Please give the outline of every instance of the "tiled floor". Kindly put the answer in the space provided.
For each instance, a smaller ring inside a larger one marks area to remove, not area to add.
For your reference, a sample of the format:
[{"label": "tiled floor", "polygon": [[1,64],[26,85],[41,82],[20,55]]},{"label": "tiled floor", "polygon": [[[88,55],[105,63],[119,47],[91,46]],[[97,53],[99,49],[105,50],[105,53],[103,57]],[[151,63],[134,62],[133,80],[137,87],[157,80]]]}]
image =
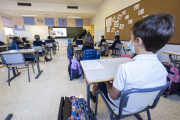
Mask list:
[{"label": "tiled floor", "polygon": [[[1,68],[0,71],[0,120],[3,120],[9,112],[14,114],[12,120],[56,120],[57,118],[59,105],[61,96],[71,96],[84,97],[86,100],[86,84],[85,79],[81,78],[71,81],[70,81],[68,73],[68,60],[66,56],[67,55],[66,51],[66,47],[61,47],[57,54],[53,56],[53,61],[49,62],[44,65],[42,57],[40,60],[40,68],[44,71],[38,79],[34,79],[37,72],[36,63],[35,68],[36,73],[35,76],[30,66],[31,83],[28,82],[28,77],[27,70],[25,69],[20,70],[21,74],[20,76],[16,78],[11,82],[11,86],[9,87],[6,81],[8,76],[7,75],[7,68]],[[176,95],[172,95],[167,97],[166,99],[161,97],[160,101],[155,109],[150,111],[151,113],[152,120],[180,120],[180,97]],[[98,114],[97,116],[98,120],[110,120],[108,111],[105,105],[101,99],[99,99]],[[123,119],[126,120],[137,120],[134,116]],[[142,113],[141,116],[146,120],[147,120],[146,113]],[[91,107],[94,111],[95,104],[91,102]]]}]

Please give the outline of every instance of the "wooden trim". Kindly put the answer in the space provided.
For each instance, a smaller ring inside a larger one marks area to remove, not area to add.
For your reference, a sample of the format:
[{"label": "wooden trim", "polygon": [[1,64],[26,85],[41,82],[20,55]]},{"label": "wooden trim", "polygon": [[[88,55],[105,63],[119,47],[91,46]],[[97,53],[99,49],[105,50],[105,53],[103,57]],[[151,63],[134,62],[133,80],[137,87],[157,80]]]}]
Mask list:
[{"label": "wooden trim", "polygon": [[178,54],[167,52],[161,52],[163,53],[172,55],[179,56],[180,56],[180,54]]},{"label": "wooden trim", "polygon": [[4,65],[0,65],[0,68],[4,67]]}]

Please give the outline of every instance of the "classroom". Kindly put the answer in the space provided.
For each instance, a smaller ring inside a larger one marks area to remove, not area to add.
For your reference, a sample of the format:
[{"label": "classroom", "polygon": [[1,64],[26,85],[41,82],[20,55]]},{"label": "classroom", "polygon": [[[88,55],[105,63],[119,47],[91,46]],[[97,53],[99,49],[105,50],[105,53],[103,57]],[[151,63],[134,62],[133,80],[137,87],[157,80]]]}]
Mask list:
[{"label": "classroom", "polygon": [[180,120],[180,22],[180,16],[179,12],[180,0],[0,0],[0,120],[122,120]]}]

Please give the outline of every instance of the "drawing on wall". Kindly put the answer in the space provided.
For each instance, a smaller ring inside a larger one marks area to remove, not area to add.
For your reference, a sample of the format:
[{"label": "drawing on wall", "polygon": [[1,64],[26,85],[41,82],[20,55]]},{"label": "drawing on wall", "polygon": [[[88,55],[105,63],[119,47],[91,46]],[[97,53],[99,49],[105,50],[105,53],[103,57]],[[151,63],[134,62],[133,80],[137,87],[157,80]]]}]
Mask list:
[{"label": "drawing on wall", "polygon": [[128,20],[128,24],[132,24],[133,23],[133,19],[129,19],[131,20]]},{"label": "drawing on wall", "polygon": [[119,20],[115,21],[114,22],[114,27],[118,27],[119,25]]},{"label": "drawing on wall", "polygon": [[119,14],[118,15],[117,19],[120,20],[121,20],[122,16],[123,15]]},{"label": "drawing on wall", "polygon": [[107,32],[110,32],[110,27],[107,27]]},{"label": "drawing on wall", "polygon": [[124,29],[124,24],[120,24],[119,29],[123,29],[122,30]]},{"label": "drawing on wall", "polygon": [[30,32],[31,30],[31,29],[30,25],[25,25],[25,30],[26,32]]},{"label": "drawing on wall", "polygon": [[23,29],[23,25],[17,25],[17,29]]},{"label": "drawing on wall", "polygon": [[124,10],[123,12],[122,10],[122,15],[125,15],[126,14],[126,10]]},{"label": "drawing on wall", "polygon": [[134,10],[140,9],[139,8],[139,4],[138,4],[134,6]]},{"label": "drawing on wall", "polygon": [[148,16],[149,15],[145,15],[145,16],[142,17],[144,18]]},{"label": "drawing on wall", "polygon": [[41,19],[36,20],[40,23],[44,23],[44,21],[45,20]]},{"label": "drawing on wall", "polygon": [[113,28],[112,27],[111,32],[115,32],[115,28]]},{"label": "drawing on wall", "polygon": [[112,22],[115,22],[116,18],[116,16],[114,16]]},{"label": "drawing on wall", "polygon": [[106,27],[112,26],[111,25],[112,21],[112,17],[111,17],[107,19],[106,20]]},{"label": "drawing on wall", "polygon": [[144,14],[144,9],[142,9],[138,11],[138,15]]},{"label": "drawing on wall", "polygon": [[62,25],[65,25],[65,20],[62,20]]},{"label": "drawing on wall", "polygon": [[119,35],[119,31],[118,29],[115,33],[115,35]]},{"label": "drawing on wall", "polygon": [[129,19],[129,14],[125,16],[125,19]]}]

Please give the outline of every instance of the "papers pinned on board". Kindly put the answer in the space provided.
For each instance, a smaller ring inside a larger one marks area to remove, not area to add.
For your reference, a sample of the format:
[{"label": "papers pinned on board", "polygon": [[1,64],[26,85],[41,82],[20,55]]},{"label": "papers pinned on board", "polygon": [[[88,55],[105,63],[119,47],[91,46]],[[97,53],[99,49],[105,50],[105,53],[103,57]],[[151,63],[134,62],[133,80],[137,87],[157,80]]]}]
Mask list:
[{"label": "papers pinned on board", "polygon": [[96,69],[100,69],[105,68],[96,60],[88,60],[84,61],[81,61],[81,64],[84,70]]},{"label": "papers pinned on board", "polygon": [[112,22],[112,17],[111,17],[107,19],[106,20],[106,27],[110,27]]},{"label": "papers pinned on board", "polygon": [[130,19],[129,21],[128,19],[128,24],[132,24],[133,20],[134,19]]},{"label": "papers pinned on board", "polygon": [[124,10],[123,12],[122,10],[122,15],[125,15],[126,14],[126,10]]},{"label": "papers pinned on board", "polygon": [[114,27],[118,27],[119,25],[119,20],[115,21],[114,22]]},{"label": "papers pinned on board", "polygon": [[120,24],[119,29],[123,29],[122,30],[124,29],[124,24]]},{"label": "papers pinned on board", "polygon": [[125,19],[129,19],[129,14],[125,16]]},{"label": "papers pinned on board", "polygon": [[121,20],[122,16],[123,15],[119,14],[118,15],[117,19],[120,20]]},{"label": "papers pinned on board", "polygon": [[142,9],[138,11],[138,15],[144,14],[144,9]]},{"label": "papers pinned on board", "polygon": [[138,4],[134,6],[134,10],[140,9],[139,8],[139,4]]},{"label": "papers pinned on board", "polygon": [[105,28],[107,29],[107,32],[110,32],[110,27]]}]

